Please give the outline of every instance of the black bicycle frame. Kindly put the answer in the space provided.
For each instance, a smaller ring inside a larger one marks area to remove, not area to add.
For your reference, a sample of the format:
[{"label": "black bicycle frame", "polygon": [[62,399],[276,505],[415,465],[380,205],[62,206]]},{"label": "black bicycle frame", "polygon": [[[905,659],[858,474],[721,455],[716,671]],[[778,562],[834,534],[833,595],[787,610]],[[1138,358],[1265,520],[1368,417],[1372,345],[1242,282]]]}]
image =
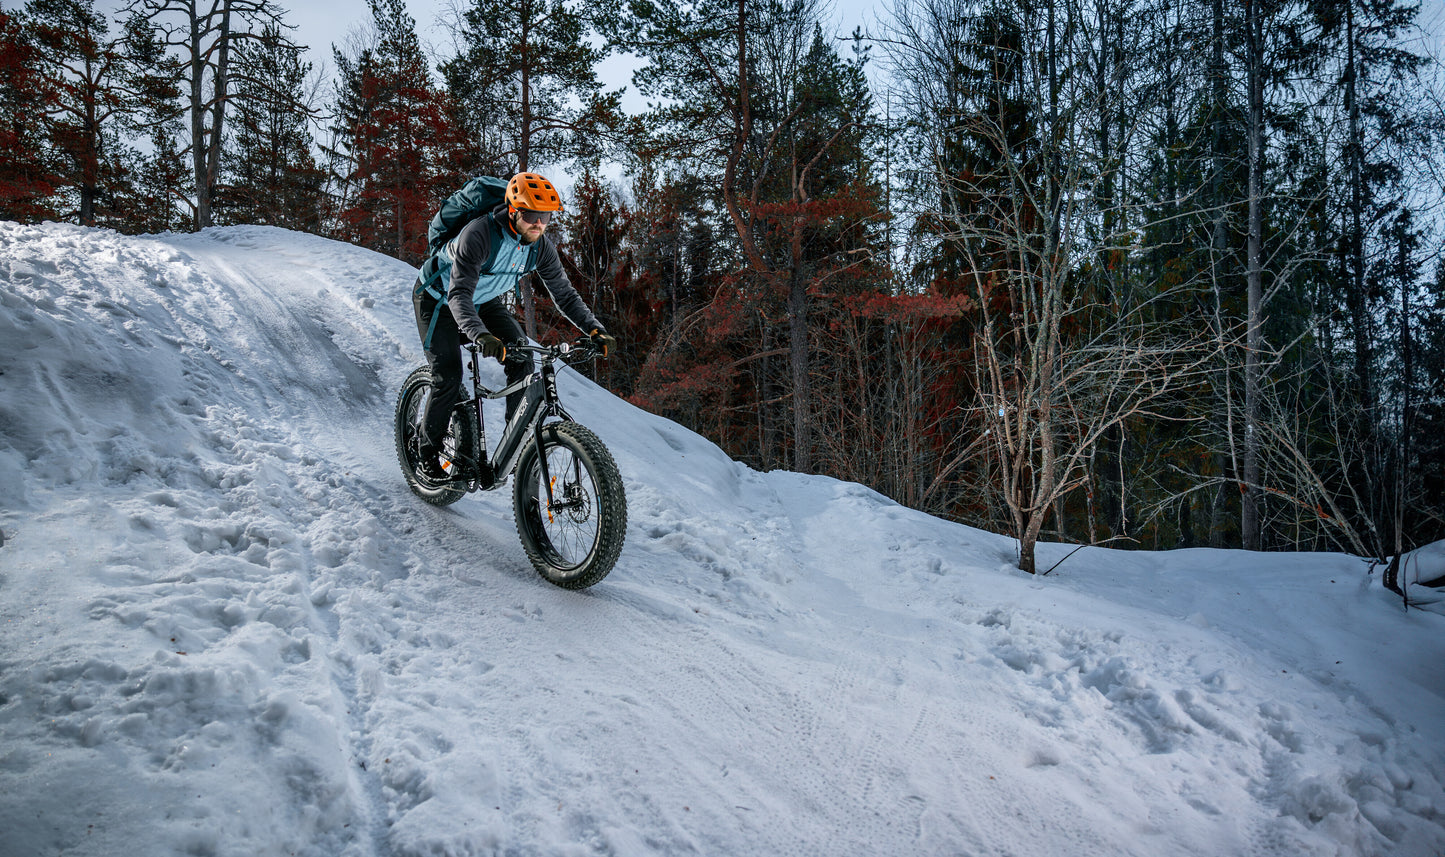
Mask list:
[{"label": "black bicycle frame", "polygon": [[[481,489],[489,489],[505,481],[517,465],[524,440],[530,430],[535,441],[549,504],[553,501],[551,479],[543,449],[542,430],[546,420],[553,417],[570,421],[570,416],[561,405],[557,390],[554,360],[561,354],[554,349],[520,346],[542,356],[540,367],[527,376],[499,390],[492,390],[480,384],[479,351],[470,347],[470,365],[473,387],[473,396],[470,405],[477,426],[480,450],[475,482]],[[488,453],[482,409],[482,401],[501,399],[520,390],[525,392],[524,398],[505,427],[488,465]]]}]

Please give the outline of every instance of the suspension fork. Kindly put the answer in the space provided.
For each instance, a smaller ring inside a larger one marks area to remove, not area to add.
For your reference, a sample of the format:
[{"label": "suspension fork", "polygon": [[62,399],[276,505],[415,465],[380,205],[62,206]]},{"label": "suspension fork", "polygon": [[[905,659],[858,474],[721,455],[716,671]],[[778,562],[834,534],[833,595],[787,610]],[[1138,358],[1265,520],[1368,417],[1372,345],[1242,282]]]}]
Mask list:
[{"label": "suspension fork", "polygon": [[[570,416],[561,405],[557,389],[555,368],[549,360],[542,366],[543,402],[533,425],[534,443],[538,452],[541,475],[546,486],[548,507],[555,510],[558,506],[554,493],[549,463],[543,445],[543,430],[546,416],[555,416],[565,420],[571,420]],[[581,478],[581,461],[574,456],[572,465],[574,469],[573,478],[579,482]]]}]

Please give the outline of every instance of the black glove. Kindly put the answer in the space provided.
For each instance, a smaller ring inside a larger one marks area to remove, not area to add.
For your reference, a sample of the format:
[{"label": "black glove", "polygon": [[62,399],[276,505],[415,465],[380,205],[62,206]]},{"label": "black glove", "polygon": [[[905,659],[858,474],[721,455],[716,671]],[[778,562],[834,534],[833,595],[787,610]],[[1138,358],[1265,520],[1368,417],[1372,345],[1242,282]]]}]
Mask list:
[{"label": "black glove", "polygon": [[615,346],[617,341],[616,338],[608,334],[605,330],[599,328],[592,331],[589,335],[589,340],[593,348],[599,350],[603,358],[608,357],[611,347]]},{"label": "black glove", "polygon": [[500,362],[505,362],[506,356],[506,346],[499,338],[487,332],[476,339],[476,343],[479,347],[483,356],[496,359]]}]

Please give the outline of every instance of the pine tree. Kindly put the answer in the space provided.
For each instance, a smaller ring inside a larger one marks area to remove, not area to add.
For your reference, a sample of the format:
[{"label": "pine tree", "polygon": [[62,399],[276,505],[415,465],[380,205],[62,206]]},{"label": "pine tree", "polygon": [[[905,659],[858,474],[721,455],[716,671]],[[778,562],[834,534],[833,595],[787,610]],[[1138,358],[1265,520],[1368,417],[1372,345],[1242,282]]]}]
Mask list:
[{"label": "pine tree", "polygon": [[471,168],[506,176],[514,172],[542,169],[576,160],[594,168],[621,118],[619,93],[604,93],[595,68],[606,52],[592,45],[581,9],[561,0],[471,0],[462,15],[462,25],[457,35],[461,53],[441,65],[449,93],[456,102],[474,154]]},{"label": "pine tree", "polygon": [[427,225],[444,195],[459,185],[458,167],[463,147],[451,122],[446,96],[433,86],[412,18],[406,11],[403,0],[369,0],[373,18],[372,43],[352,57],[335,50],[338,73],[335,134],[340,143],[331,150],[334,172],[343,185],[337,228],[344,239],[419,265],[425,258]]},{"label": "pine tree", "polygon": [[[592,46],[582,9],[562,0],[471,0],[464,13],[458,38],[460,53],[441,67],[463,131],[470,141],[466,166],[473,170],[507,177],[516,172],[534,171],[547,173],[570,161],[595,169],[621,121],[620,93],[604,93],[595,70],[606,50]],[[531,276],[522,290],[524,325],[529,337],[539,335]]]},{"label": "pine tree", "polygon": [[312,66],[300,60],[301,49],[286,41],[275,24],[264,27],[259,39],[237,47],[235,70],[236,96],[233,132],[224,159],[226,183],[217,200],[218,219],[223,222],[267,224],[316,233],[321,227],[324,173],[314,162],[306,86]]},{"label": "pine tree", "polygon": [[1445,538],[1445,474],[1445,258],[1437,261],[1432,280],[1420,284],[1420,300],[1416,305],[1417,320],[1412,328],[1417,331],[1413,383],[1417,386],[1409,438],[1413,455],[1407,459],[1415,476],[1415,489],[1410,493],[1407,509],[1414,525],[1410,529],[1416,544],[1426,544]]},{"label": "pine tree", "polygon": [[[599,366],[595,378],[619,397],[631,395],[641,355],[645,354],[655,333],[637,324],[626,301],[632,270],[630,255],[624,244],[633,219],[630,208],[617,197],[616,193],[590,172],[585,172],[574,187],[566,219],[568,236],[561,255],[572,283],[606,328],[615,335],[620,335],[628,345]],[[542,333],[544,341],[551,335],[567,335],[555,328]]]},{"label": "pine tree", "polygon": [[[660,182],[651,171],[643,171],[631,188],[637,204],[628,241],[629,275],[615,285],[622,334],[640,360],[631,401],[708,434],[731,453],[756,461],[756,445],[741,450],[733,435],[721,430],[722,414],[731,410],[730,384],[716,368],[736,359],[722,345],[732,327],[707,320],[723,279],[719,269],[724,249],[712,224],[717,212],[702,184],[688,175]],[[723,298],[719,304],[735,307]]]},{"label": "pine tree", "polygon": [[61,178],[46,141],[45,116],[56,97],[42,68],[42,55],[31,30],[17,17],[0,9],[0,217],[28,222],[57,217],[53,197]]},{"label": "pine tree", "polygon": [[26,7],[56,97],[50,115],[50,144],[65,166],[60,186],[67,196],[65,215],[86,226],[115,220],[113,213],[96,211],[103,190],[124,180],[124,159],[117,126],[126,107],[126,92],[122,87],[123,53],[110,37],[107,18],[94,9],[94,0],[30,0]]},{"label": "pine tree", "polygon": [[1399,407],[1384,407],[1388,392],[1379,379],[1382,354],[1398,353],[1399,341],[1378,328],[1378,319],[1387,312],[1401,313],[1390,298],[1409,294],[1385,283],[1404,280],[1405,271],[1382,277],[1371,270],[1397,268],[1398,248],[1410,230],[1399,233],[1397,224],[1409,220],[1405,171],[1412,146],[1430,147],[1435,142],[1421,132],[1429,125],[1418,106],[1419,71],[1428,61],[1400,44],[1419,12],[1418,5],[1406,6],[1396,0],[1313,0],[1313,12],[1321,27],[1327,57],[1323,59],[1334,104],[1343,114],[1345,134],[1337,158],[1342,167],[1328,189],[1337,216],[1331,219],[1339,238],[1337,259],[1341,276],[1321,284],[1330,291],[1325,300],[1345,306],[1346,341],[1352,352],[1351,404],[1360,415],[1353,428],[1362,452],[1355,472],[1344,477],[1359,485],[1360,513],[1372,535],[1369,548],[1381,558],[1394,549],[1388,534],[1398,491],[1383,476],[1391,470],[1385,463],[1394,456],[1390,414]]},{"label": "pine tree", "polygon": [[[663,101],[639,126],[650,132],[633,144],[638,152],[677,158],[719,205],[744,273],[722,300],[763,329],[742,331],[737,356],[721,365],[746,368],[753,374],[755,395],[768,412],[784,406],[789,413],[789,466],[805,471],[813,469],[812,356],[813,293],[867,256],[867,231],[855,230],[831,245],[822,236],[868,218],[848,209],[881,198],[860,186],[838,185],[834,164],[857,165],[856,151],[865,118],[866,91],[852,90],[853,104],[838,91],[843,78],[835,56],[818,35],[819,7],[808,2],[777,3],[763,0],[713,1],[705,3],[633,3],[610,10],[609,29],[615,41],[649,61],[633,78],[643,94]],[[769,354],[780,348],[787,357],[785,374],[770,373],[770,360],[748,354]],[[767,412],[757,419],[765,436],[776,422]],[[713,323],[727,327],[740,313],[733,311]],[[787,340],[776,340],[772,327],[780,324]]]}]

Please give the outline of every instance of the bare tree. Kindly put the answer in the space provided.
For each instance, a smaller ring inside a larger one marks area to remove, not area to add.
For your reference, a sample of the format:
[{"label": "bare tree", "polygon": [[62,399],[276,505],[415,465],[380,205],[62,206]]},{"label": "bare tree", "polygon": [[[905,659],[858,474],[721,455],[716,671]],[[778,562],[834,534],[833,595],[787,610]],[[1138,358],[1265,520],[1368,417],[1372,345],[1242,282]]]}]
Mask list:
[{"label": "bare tree", "polygon": [[127,10],[142,16],[158,30],[166,47],[179,50],[184,58],[179,74],[185,84],[189,118],[189,144],[183,151],[190,155],[194,183],[193,222],[196,230],[212,226],[212,196],[219,179],[227,109],[234,94],[231,87],[231,52],[239,40],[260,38],[259,29],[267,23],[283,27],[280,10],[268,0],[133,0]]},{"label": "bare tree", "polygon": [[[1129,422],[1181,419],[1176,400],[1207,375],[1214,351],[1206,328],[1167,309],[1170,304],[1191,305],[1204,274],[1128,284],[1124,275],[1099,276],[1097,259],[1114,266],[1150,253],[1141,238],[1159,217],[1182,217],[1195,203],[1183,196],[1162,215],[1117,193],[1144,111],[1139,104],[1110,104],[1109,92],[1089,89],[1094,76],[1077,73],[1083,55],[1083,7],[1067,2],[980,6],[955,0],[929,0],[915,13],[900,15],[897,39],[916,72],[915,109],[930,149],[939,205],[923,216],[936,226],[945,251],[958,255],[975,301],[973,422],[988,440],[989,467],[1019,543],[1019,568],[1036,572],[1035,548],[1049,515],[1056,515],[1063,499],[1088,481],[1090,457],[1109,433]],[[1099,131],[1106,110],[1115,125],[1106,137]],[[1118,120],[1128,109],[1133,122]]]},{"label": "bare tree", "polygon": [[[1035,548],[1045,521],[1060,500],[1086,483],[1090,456],[1110,431],[1132,420],[1174,418],[1174,399],[1208,375],[1212,359],[1209,345],[1195,328],[1162,324],[1151,317],[1152,303],[1145,303],[1109,323],[1067,334],[1065,329],[1108,315],[1112,308],[1092,300],[1059,256],[1039,254],[1028,246],[1038,237],[1020,231],[1007,241],[1018,264],[1004,283],[988,269],[992,260],[976,259],[975,277],[983,319],[981,334],[975,339],[978,424],[987,426],[1004,503],[1012,516],[1012,529],[1019,542],[1019,568],[1036,572]],[[977,226],[961,221],[955,238],[966,241]],[[1009,293],[1003,302],[994,297],[999,288]]]}]

